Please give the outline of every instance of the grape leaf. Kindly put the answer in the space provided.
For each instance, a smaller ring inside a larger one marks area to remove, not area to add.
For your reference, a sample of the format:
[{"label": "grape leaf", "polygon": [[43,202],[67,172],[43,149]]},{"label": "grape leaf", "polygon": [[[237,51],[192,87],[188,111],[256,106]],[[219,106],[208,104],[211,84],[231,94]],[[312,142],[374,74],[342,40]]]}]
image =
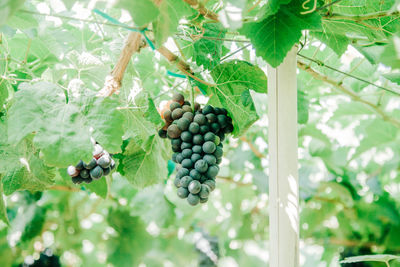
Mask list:
[{"label": "grape leaf", "polygon": [[85,184],[84,187],[91,191],[95,193],[102,198],[105,199],[107,196],[108,189],[106,179],[107,178],[103,177],[101,179],[93,181],[93,182],[89,184]]},{"label": "grape leaf", "polygon": [[124,211],[115,209],[109,212],[108,221],[109,225],[117,232],[118,236],[113,237],[107,242],[109,253],[107,260],[115,266],[125,267],[138,266],[148,249],[151,248],[151,241],[152,237],[147,233],[145,224],[141,221],[139,217],[134,217],[130,216],[128,211]]},{"label": "grape leaf", "polygon": [[397,84],[400,85],[400,73],[387,73],[389,74],[384,74],[383,77],[384,77],[392,82]]},{"label": "grape leaf", "polygon": [[1,176],[0,178],[0,221],[1,219],[4,223],[9,224],[9,221],[7,215],[6,208],[3,196],[3,186],[1,180]]},{"label": "grape leaf", "polygon": [[9,18],[13,15],[16,10],[26,1],[24,0],[5,0],[0,2],[0,26],[6,23],[8,19]]},{"label": "grape leaf", "polygon": [[[197,65],[202,66],[206,69],[212,70],[215,66],[219,64],[222,55],[222,51],[223,41],[219,40],[212,40],[201,38],[193,43],[193,56],[195,61]],[[207,24],[203,26],[204,32],[203,36],[205,37],[220,38],[224,38],[226,30],[221,27],[220,25],[216,24]]]},{"label": "grape leaf", "polygon": [[166,178],[167,176],[166,160],[163,156],[163,142],[157,137],[153,136],[150,137],[147,151],[144,150],[134,142],[130,142],[124,154],[125,157],[122,159],[123,169],[125,176],[135,187],[142,188],[156,183]]},{"label": "grape leaf", "polygon": [[125,128],[125,132],[124,139],[133,138],[136,144],[140,146],[145,151],[149,151],[149,143],[151,143],[150,139],[157,134],[154,125],[149,121],[144,118],[143,112],[137,110],[133,110],[125,109],[127,110],[122,110],[124,115],[126,119]]},{"label": "grape leaf", "polygon": [[229,115],[233,118],[234,128],[233,135],[237,137],[243,134],[258,118],[252,99],[248,97],[243,98],[243,92],[250,89],[260,93],[267,93],[267,78],[264,73],[259,67],[251,65],[247,62],[234,60],[220,65],[212,70],[211,74],[217,86],[215,87],[209,87],[207,92],[210,97],[209,103],[216,106],[227,108]]},{"label": "grape leaf", "polygon": [[157,47],[161,46],[167,39],[169,37],[174,34],[177,30],[179,23],[180,19],[181,19],[185,16],[192,14],[193,10],[188,4],[180,0],[163,0],[159,7],[160,14],[155,21],[153,21],[154,30],[154,34]]},{"label": "grape leaf", "polygon": [[135,25],[140,27],[145,25],[156,19],[160,12],[152,0],[139,0],[141,1],[133,0],[135,1],[127,0],[119,0],[116,6],[124,9],[128,11],[129,11]]},{"label": "grape leaf", "polygon": [[8,97],[8,89],[10,85],[8,81],[4,80],[0,81],[0,110],[1,110],[3,105]]},{"label": "grape leaf", "polygon": [[252,42],[256,51],[256,55],[261,57],[269,63],[273,67],[277,67],[283,60],[288,52],[299,39],[301,36],[301,31],[307,29],[319,29],[321,25],[321,17],[315,11],[314,13],[303,15],[299,13],[302,12],[302,1],[298,0],[293,0],[289,5],[282,5],[277,13],[269,16],[259,22],[252,22],[244,24],[242,28],[238,31],[248,37]]},{"label": "grape leaf", "polygon": [[137,193],[131,203],[131,215],[136,216],[140,216],[144,222],[149,223],[153,221],[160,227],[164,227],[170,225],[173,221],[175,217],[174,214],[174,205],[169,201],[168,201],[164,195],[164,188],[159,184],[154,186],[146,188]]},{"label": "grape leaf", "polygon": [[[327,27],[323,26],[323,32],[314,32],[311,34],[330,47],[338,56],[340,56],[346,51],[349,44],[350,44],[350,40],[344,35],[342,35],[338,34],[333,31],[332,31]],[[324,25],[324,23],[321,24]]]},{"label": "grape leaf", "polygon": [[284,5],[289,3],[293,0],[269,0],[266,5],[263,6],[262,10],[262,14],[265,14],[265,16],[269,16],[277,13],[281,5]]},{"label": "grape leaf", "polygon": [[122,137],[124,133],[123,125],[124,121],[124,116],[117,108],[119,104],[116,98],[96,98],[93,105],[89,106],[90,110],[87,116],[87,122],[90,127],[93,127],[93,132],[92,134],[94,139],[101,144],[104,149],[111,153],[116,153],[121,151]]}]

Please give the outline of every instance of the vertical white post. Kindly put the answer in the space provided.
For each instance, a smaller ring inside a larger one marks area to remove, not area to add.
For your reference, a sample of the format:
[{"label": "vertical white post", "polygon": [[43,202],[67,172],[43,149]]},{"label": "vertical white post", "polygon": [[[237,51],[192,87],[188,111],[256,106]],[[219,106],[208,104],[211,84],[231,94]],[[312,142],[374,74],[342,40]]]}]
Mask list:
[{"label": "vertical white post", "polygon": [[297,150],[298,146],[297,129],[297,104],[296,57],[297,47],[295,46],[288,54],[282,64],[276,68],[268,67],[268,96],[269,138],[269,195],[270,209],[269,213],[270,219],[270,267],[299,267],[299,188],[298,181]]}]

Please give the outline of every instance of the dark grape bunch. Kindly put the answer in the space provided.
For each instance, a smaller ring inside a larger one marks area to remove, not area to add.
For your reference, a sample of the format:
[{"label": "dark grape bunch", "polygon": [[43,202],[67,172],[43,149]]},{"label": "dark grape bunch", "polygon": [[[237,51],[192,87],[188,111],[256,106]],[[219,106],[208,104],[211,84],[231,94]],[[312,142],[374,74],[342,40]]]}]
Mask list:
[{"label": "dark grape bunch", "polygon": [[220,256],[219,249],[218,238],[214,236],[210,236],[210,235],[202,231],[200,232],[201,236],[196,240],[195,239],[195,244],[196,250],[199,256],[198,259],[198,267],[217,267],[218,265],[218,261]]},{"label": "dark grape bunch", "polygon": [[115,162],[110,154],[102,148],[99,144],[95,144],[95,147],[93,152],[93,156],[92,160],[88,163],[86,163],[81,160],[79,162],[76,166],[69,166],[67,170],[68,175],[72,177],[72,182],[75,184],[81,184],[82,182],[89,183],[93,182],[93,180],[97,180],[104,176],[107,176],[115,167]]},{"label": "dark grape bunch", "polygon": [[194,103],[194,111],[189,101],[185,101],[184,96],[180,94],[175,94],[172,101],[169,106],[169,109],[163,110],[162,116],[167,124],[158,132],[161,138],[170,138],[173,152],[172,160],[178,164],[176,177],[173,184],[178,188],[177,195],[181,198],[187,198],[188,203],[194,206],[198,204],[207,202],[210,192],[214,190],[216,185],[215,178],[219,171],[219,166],[223,153],[223,144],[221,143],[225,138],[225,134],[231,133],[233,129],[232,119],[228,115],[226,109],[206,105],[202,109],[198,103]]}]

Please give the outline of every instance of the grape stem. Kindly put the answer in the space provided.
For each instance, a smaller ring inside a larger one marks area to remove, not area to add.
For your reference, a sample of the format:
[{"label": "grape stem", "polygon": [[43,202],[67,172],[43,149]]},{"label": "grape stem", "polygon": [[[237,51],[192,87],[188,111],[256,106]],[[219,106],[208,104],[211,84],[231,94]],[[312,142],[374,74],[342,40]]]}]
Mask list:
[{"label": "grape stem", "polygon": [[111,72],[111,74],[106,77],[104,87],[99,91],[98,96],[102,97],[106,97],[118,92],[122,85],[122,80],[126,69],[128,65],[133,54],[140,51],[143,46],[142,41],[142,34],[138,32],[131,32],[128,36],[119,58],[118,61]]},{"label": "grape stem", "polygon": [[391,123],[398,128],[400,128],[400,121],[392,117],[385,113],[382,109],[371,102],[363,99],[357,94],[344,86],[343,84],[333,80],[326,76],[318,72],[310,67],[306,64],[298,60],[297,64],[298,68],[303,70],[309,73],[313,77],[318,80],[320,80],[330,84],[339,91],[347,95],[354,101],[362,103],[369,107],[370,109],[378,115],[384,120]]},{"label": "grape stem", "polygon": [[182,0],[187,3],[194,9],[195,9],[202,15],[206,18],[210,19],[216,22],[219,22],[218,15],[204,7],[204,5],[197,0]]}]

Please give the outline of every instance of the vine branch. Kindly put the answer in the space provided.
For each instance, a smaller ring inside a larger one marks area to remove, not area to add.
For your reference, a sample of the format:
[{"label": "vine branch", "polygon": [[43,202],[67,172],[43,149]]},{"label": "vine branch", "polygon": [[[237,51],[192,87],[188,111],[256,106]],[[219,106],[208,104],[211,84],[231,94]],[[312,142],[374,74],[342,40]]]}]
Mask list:
[{"label": "vine branch", "polygon": [[173,53],[167,48],[164,46],[162,46],[156,50],[166,58],[169,62],[175,64],[178,69],[186,75],[201,83],[211,87],[215,87],[216,85],[205,81],[195,76],[194,76],[193,72],[188,64],[183,60]]},{"label": "vine branch", "polygon": [[391,117],[388,115],[380,108],[371,102],[368,101],[363,99],[358,95],[352,91],[343,86],[343,84],[333,80],[326,76],[318,72],[310,67],[306,64],[298,60],[297,64],[298,68],[299,68],[307,72],[313,77],[318,80],[320,80],[332,85],[339,91],[347,95],[353,100],[362,103],[366,105],[374,112],[378,115],[382,117],[382,119],[391,123],[397,127],[398,128],[400,128],[400,121],[396,120],[396,119]]},{"label": "vine branch", "polygon": [[376,19],[389,16],[396,16],[400,15],[400,11],[396,10],[397,11],[384,11],[373,13],[361,15],[351,15],[339,14],[335,14],[335,13],[323,16],[324,19],[335,20],[349,20],[353,21],[358,22],[366,20]]},{"label": "vine branch", "polygon": [[247,143],[247,144],[252,151],[257,157],[261,159],[267,157],[257,149],[257,147],[244,136],[243,136],[239,138],[241,139],[240,140],[246,143]]},{"label": "vine branch", "polygon": [[142,37],[141,33],[135,32],[131,32],[128,36],[124,46],[117,62],[110,74],[106,77],[104,87],[99,91],[98,96],[106,97],[118,92],[122,85],[122,80],[126,69],[128,65],[133,54],[139,51],[141,47],[141,43]]},{"label": "vine branch", "polygon": [[219,22],[218,15],[204,7],[204,5],[197,0],[182,0],[185,2],[189,4],[192,8],[197,10],[200,14],[207,18],[212,20],[216,22]]}]

